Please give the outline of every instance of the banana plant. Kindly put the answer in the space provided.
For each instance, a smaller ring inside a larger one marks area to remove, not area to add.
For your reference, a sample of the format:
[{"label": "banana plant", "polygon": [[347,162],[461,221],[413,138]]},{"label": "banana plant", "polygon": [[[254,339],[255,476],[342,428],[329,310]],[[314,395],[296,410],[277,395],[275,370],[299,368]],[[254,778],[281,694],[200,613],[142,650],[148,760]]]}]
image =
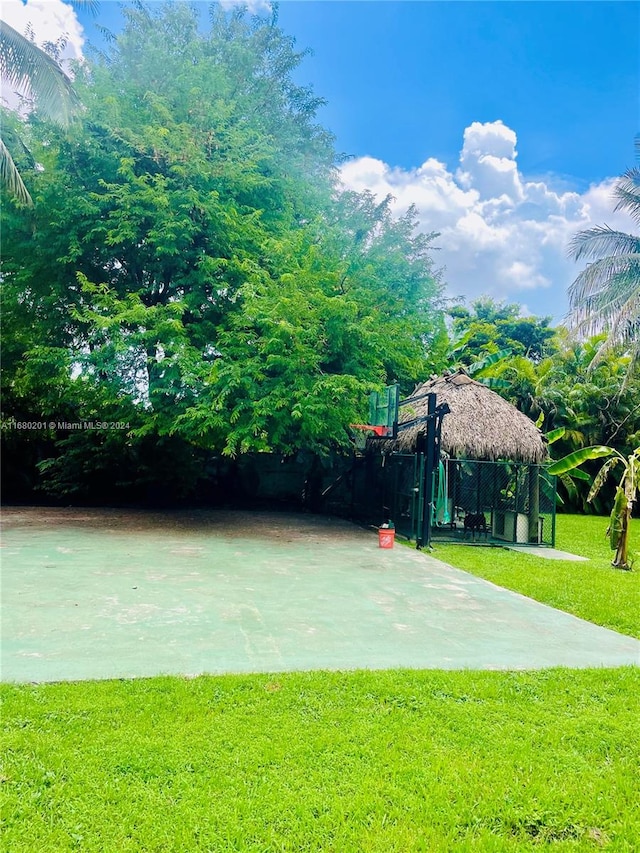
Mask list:
[{"label": "banana plant", "polygon": [[623,467],[622,475],[617,486],[607,534],[609,538],[611,550],[615,551],[615,556],[612,562],[612,566],[629,571],[633,567],[629,557],[629,532],[632,508],[640,490],[640,447],[636,448],[627,458],[616,449],[603,445],[598,445],[578,450],[551,465],[548,470],[550,474],[562,475],[575,470],[578,466],[589,460],[608,457],[593,481],[587,500],[591,502],[599,492],[611,471],[620,463]]},{"label": "banana plant", "polygon": [[[578,497],[578,489],[573,479],[577,479],[589,482],[591,479],[587,473],[579,469],[573,469],[570,473],[564,472],[557,475],[563,484],[571,501],[577,501]],[[567,432],[564,426],[553,429],[543,434],[548,446],[563,438]],[[545,416],[542,411],[536,421],[536,425],[540,430],[543,425]],[[563,506],[564,502],[556,491],[556,500]]]},{"label": "banana plant", "polygon": [[509,359],[512,353],[511,349],[503,349],[488,355],[464,368],[469,375],[480,383],[485,385],[493,390],[506,389],[510,388],[510,383],[493,375],[489,375],[493,366]]}]

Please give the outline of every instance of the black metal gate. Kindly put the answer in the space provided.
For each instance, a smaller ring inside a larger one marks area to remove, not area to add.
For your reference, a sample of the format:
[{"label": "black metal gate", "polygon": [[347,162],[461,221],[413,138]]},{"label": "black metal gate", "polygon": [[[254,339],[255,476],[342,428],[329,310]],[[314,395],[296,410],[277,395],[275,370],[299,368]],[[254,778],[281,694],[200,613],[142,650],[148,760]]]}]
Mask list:
[{"label": "black metal gate", "polygon": [[411,540],[418,541],[422,534],[425,509],[425,458],[423,454],[394,454],[387,457],[385,463],[389,470],[389,475],[387,481],[390,487],[388,502],[390,513],[390,518],[399,534]]},{"label": "black metal gate", "polygon": [[324,511],[348,517],[368,525],[377,526],[392,521],[398,534],[416,542],[421,542],[425,526],[425,515],[428,511],[427,491],[425,487],[426,469],[426,459],[424,454],[368,454],[355,458],[349,471],[335,488],[325,490]]}]

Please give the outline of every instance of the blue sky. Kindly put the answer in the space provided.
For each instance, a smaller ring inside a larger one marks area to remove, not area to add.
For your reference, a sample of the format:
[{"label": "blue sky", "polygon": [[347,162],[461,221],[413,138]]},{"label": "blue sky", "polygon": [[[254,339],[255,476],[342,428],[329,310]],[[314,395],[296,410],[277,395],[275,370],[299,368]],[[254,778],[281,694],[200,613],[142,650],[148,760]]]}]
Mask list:
[{"label": "blue sky", "polygon": [[[633,162],[633,136],[639,131],[640,57],[640,3],[632,2],[456,2],[316,0],[284,0],[279,9],[279,25],[314,55],[305,59],[297,76],[328,101],[319,118],[335,134],[337,150],[352,156],[340,176],[346,186],[395,196],[398,212],[416,203],[423,229],[440,231],[438,256],[450,294],[474,298],[482,293],[522,303],[531,311],[561,319],[566,309],[566,288],[579,269],[566,258],[566,242],[575,231],[602,222],[631,231],[633,223],[611,213],[611,181]],[[102,0],[99,23],[117,31],[120,25],[119,4]],[[94,20],[80,13],[88,42],[99,40]],[[41,13],[42,0],[29,0],[32,18]]]},{"label": "blue sky", "polygon": [[377,156],[389,163],[409,168],[433,155],[451,165],[457,160],[462,130],[472,122],[500,120],[516,130],[522,141],[519,164],[528,175],[555,173],[585,184],[619,172],[631,161],[633,135],[638,131],[639,27],[637,3],[558,2],[287,2],[280,5],[280,25],[316,52],[302,69],[329,103],[322,116],[337,136],[339,148],[351,154]]}]

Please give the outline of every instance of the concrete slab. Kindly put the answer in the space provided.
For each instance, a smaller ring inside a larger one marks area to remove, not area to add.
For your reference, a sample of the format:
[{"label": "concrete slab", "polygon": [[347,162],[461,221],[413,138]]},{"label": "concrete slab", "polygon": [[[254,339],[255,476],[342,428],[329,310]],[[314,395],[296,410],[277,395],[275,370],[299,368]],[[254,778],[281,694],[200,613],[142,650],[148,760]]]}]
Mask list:
[{"label": "concrete slab", "polygon": [[528,545],[524,546],[512,545],[505,545],[504,547],[510,550],[518,551],[535,556],[553,560],[560,560],[578,562],[583,562],[588,561],[588,558],[553,548],[533,546]]},{"label": "concrete slab", "polygon": [[4,512],[2,575],[2,679],[8,681],[48,681],[181,674],[368,668],[531,669],[561,665],[572,667],[614,666],[640,663],[640,643],[498,587],[401,545],[391,550],[378,549],[376,535],[340,521],[278,514],[184,513],[153,514],[32,509]]}]

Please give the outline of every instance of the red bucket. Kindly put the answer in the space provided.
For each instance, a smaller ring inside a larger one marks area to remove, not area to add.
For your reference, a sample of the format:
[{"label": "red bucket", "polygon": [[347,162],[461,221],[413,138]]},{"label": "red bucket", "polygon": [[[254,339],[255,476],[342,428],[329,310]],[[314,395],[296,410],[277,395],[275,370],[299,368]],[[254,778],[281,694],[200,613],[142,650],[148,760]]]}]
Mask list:
[{"label": "red bucket", "polygon": [[391,528],[378,528],[379,538],[379,547],[384,549],[388,549],[393,548],[394,544],[395,534],[395,529]]}]

